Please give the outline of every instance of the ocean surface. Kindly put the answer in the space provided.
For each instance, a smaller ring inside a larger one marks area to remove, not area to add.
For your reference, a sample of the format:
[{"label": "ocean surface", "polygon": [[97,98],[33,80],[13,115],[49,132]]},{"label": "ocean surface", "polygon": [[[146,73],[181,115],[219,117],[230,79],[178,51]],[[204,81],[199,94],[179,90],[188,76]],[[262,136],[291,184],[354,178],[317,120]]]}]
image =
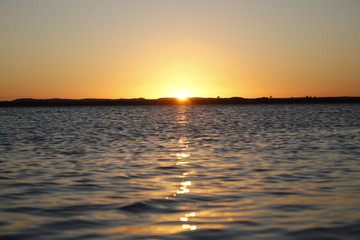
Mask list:
[{"label": "ocean surface", "polygon": [[215,240],[236,239],[360,239],[360,104],[310,104],[303,105],[156,106],[0,108],[0,239],[34,239],[38,240],[59,239],[177,239]]}]

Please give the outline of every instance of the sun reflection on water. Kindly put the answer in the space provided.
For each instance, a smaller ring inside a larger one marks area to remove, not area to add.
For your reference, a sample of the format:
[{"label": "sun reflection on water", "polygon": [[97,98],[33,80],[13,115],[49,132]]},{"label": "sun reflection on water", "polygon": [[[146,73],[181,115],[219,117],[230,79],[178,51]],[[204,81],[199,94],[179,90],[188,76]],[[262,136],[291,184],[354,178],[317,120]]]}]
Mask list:
[{"label": "sun reflection on water", "polygon": [[[184,222],[188,222],[191,217],[195,217],[196,215],[196,213],[194,212],[189,212],[191,213],[186,213],[185,216],[180,218],[180,221]],[[182,228],[185,229],[191,230],[195,230],[197,229],[197,225],[185,224],[186,223],[182,224]]]},{"label": "sun reflection on water", "polygon": [[[178,141],[178,146],[181,150],[179,152],[173,155],[177,160],[176,165],[180,165],[185,166],[189,163],[188,159],[190,156],[189,147],[190,149],[190,143],[187,137],[181,136]],[[190,187],[193,183],[188,179],[189,175],[189,171],[185,171],[178,177],[181,179],[179,188],[176,191],[172,196],[183,195],[191,192]],[[196,212],[189,212],[179,218],[179,220],[181,223],[181,228],[184,230],[196,230],[197,226],[190,223],[192,218],[196,216]],[[184,113],[184,108],[180,108],[178,122],[182,126],[188,122],[186,115]]]}]

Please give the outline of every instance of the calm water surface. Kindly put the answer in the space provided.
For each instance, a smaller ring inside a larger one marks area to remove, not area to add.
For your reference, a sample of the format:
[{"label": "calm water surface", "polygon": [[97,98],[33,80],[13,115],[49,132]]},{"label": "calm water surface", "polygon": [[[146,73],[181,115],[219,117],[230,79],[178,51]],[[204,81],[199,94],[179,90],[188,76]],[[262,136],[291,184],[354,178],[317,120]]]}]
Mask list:
[{"label": "calm water surface", "polygon": [[0,108],[0,239],[200,239],[360,239],[360,105],[343,104],[339,105],[265,105],[243,106],[184,106],[29,108]]}]

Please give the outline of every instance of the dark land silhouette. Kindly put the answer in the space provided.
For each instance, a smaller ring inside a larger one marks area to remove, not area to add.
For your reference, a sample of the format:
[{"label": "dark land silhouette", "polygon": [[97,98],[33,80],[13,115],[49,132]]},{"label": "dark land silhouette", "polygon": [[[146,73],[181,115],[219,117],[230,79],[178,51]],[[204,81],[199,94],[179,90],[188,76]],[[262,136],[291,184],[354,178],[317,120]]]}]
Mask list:
[{"label": "dark land silhouette", "polygon": [[360,97],[308,97],[286,98],[271,98],[266,97],[258,98],[243,98],[239,97],[223,98],[205,98],[196,97],[192,98],[189,98],[185,100],[180,100],[176,98],[170,98],[148,99],[141,98],[127,99],[60,99],[56,98],[50,99],[40,99],[24,98],[11,101],[0,101],[0,107],[26,107],[59,106],[133,106],[140,105],[138,106],[155,105],[226,105],[237,104],[302,104],[347,103],[360,103]]}]

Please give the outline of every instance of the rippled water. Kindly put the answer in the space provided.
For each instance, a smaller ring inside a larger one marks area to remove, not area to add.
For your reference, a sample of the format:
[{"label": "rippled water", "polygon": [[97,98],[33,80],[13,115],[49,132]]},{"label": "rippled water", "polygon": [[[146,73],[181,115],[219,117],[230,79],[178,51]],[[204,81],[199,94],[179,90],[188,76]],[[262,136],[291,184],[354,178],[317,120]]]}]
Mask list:
[{"label": "rippled water", "polygon": [[0,239],[7,239],[356,239],[360,237],[360,105],[344,104],[340,105],[284,105],[206,106],[97,107],[41,108],[1,108],[0,114]]}]

